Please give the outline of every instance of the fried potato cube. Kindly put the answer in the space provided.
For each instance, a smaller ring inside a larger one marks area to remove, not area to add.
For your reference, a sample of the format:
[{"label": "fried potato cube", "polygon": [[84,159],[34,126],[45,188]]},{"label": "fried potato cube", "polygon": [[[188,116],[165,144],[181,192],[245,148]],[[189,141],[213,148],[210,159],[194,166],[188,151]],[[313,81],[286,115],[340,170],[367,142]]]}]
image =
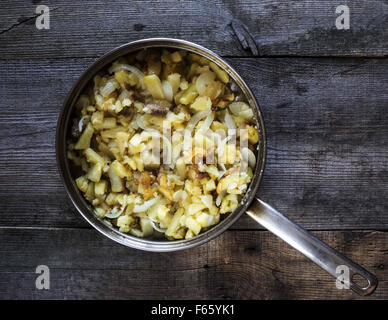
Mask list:
[{"label": "fried potato cube", "polygon": [[100,162],[96,163],[88,170],[87,174],[87,178],[92,181],[95,182],[101,181],[100,180],[102,173],[103,166]]},{"label": "fried potato cube", "polygon": [[93,201],[95,197],[94,190],[94,182],[90,182],[88,185],[88,188],[85,194],[84,195],[87,200],[91,202]]},{"label": "fried potato cube", "polygon": [[210,127],[214,132],[221,132],[221,130],[223,130],[225,134],[226,135],[228,128],[222,123],[218,121],[213,121]]},{"label": "fried potato cube", "polygon": [[192,217],[188,217],[186,220],[186,225],[189,229],[190,230],[196,235],[198,235],[201,229],[201,225]]},{"label": "fried potato cube", "polygon": [[120,216],[117,220],[117,225],[118,227],[125,226],[129,225],[133,220],[134,219],[130,216],[126,215],[124,215]]},{"label": "fried potato cube", "polygon": [[216,190],[216,186],[214,180],[209,180],[203,187],[204,192],[210,192],[214,190]]},{"label": "fried potato cube", "polygon": [[175,213],[165,233],[167,237],[168,236],[174,236],[174,235],[177,231],[179,227],[180,218],[181,218],[184,212],[183,208],[179,208]]},{"label": "fried potato cube", "polygon": [[210,176],[214,180],[218,178],[220,174],[216,166],[212,165],[208,165],[205,170]]},{"label": "fried potato cube", "polygon": [[146,86],[146,87],[153,97],[153,98],[158,99],[164,99],[164,95],[161,82],[159,77],[155,74],[151,74],[144,77],[144,82]]},{"label": "fried potato cube", "polygon": [[237,207],[238,206],[237,195],[233,194],[229,194],[229,195],[225,197],[222,201],[220,209],[220,213],[223,214],[229,212],[233,212]]},{"label": "fried potato cube", "polygon": [[206,206],[202,203],[193,203],[188,206],[186,211],[186,215],[193,215],[202,210],[206,208]]},{"label": "fried potato cube", "polygon": [[185,90],[179,100],[179,104],[180,103],[184,105],[187,105],[193,102],[196,97],[198,96],[198,92],[196,90],[195,82],[193,82],[189,87],[187,90]]},{"label": "fried potato cube", "polygon": [[114,75],[115,80],[119,82],[121,84],[129,83],[128,78],[130,72],[124,69],[119,69],[121,70],[117,70]]},{"label": "fried potato cube", "polygon": [[170,57],[172,61],[172,62],[177,63],[181,61],[182,61],[182,57],[179,51],[177,51],[173,52],[170,56]]},{"label": "fried potato cube", "polygon": [[257,129],[252,126],[248,125],[247,127],[248,133],[248,141],[252,144],[256,144],[258,142],[259,138]]},{"label": "fried potato cube", "polygon": [[84,153],[85,153],[86,158],[88,162],[96,163],[100,163],[103,166],[105,163],[105,159],[92,149],[91,148],[87,148]]},{"label": "fried potato cube", "polygon": [[226,144],[225,149],[224,147],[224,152],[220,155],[219,160],[221,163],[228,164],[233,164],[236,160],[237,153],[236,146],[233,144]]},{"label": "fried potato cube", "polygon": [[184,91],[185,89],[186,91],[189,87],[189,84],[187,80],[183,79],[180,83],[179,88]]},{"label": "fried potato cube", "polygon": [[91,119],[91,123],[94,125],[101,125],[103,123],[104,117],[104,113],[101,111],[96,111],[92,114]]},{"label": "fried potato cube", "polygon": [[140,221],[140,225],[143,235],[143,237],[147,237],[151,236],[154,232],[154,229],[151,223],[150,219],[146,218],[142,218]]},{"label": "fried potato cube", "polygon": [[83,132],[78,141],[74,147],[77,150],[81,150],[86,149],[90,147],[91,138],[92,138],[94,131],[92,124],[89,122]]},{"label": "fried potato cube", "polygon": [[105,194],[106,193],[108,184],[106,180],[100,180],[100,181],[95,183],[94,190],[96,196],[101,196]]},{"label": "fried potato cube", "polygon": [[88,180],[85,176],[81,176],[79,177],[75,180],[76,182],[77,187],[83,192],[86,192],[88,188]]},{"label": "fried potato cube", "polygon": [[210,110],[212,105],[211,101],[209,97],[201,96],[199,97],[197,97],[190,107],[196,111],[209,110]]},{"label": "fried potato cube", "polygon": [[226,83],[225,84],[229,82],[229,75],[217,65],[213,62],[210,62],[209,65],[212,70],[216,73],[218,79],[224,83]]},{"label": "fried potato cube", "polygon": [[108,172],[108,175],[110,179],[111,185],[111,190],[114,192],[119,192],[123,191],[124,187],[123,181],[116,173],[113,167],[113,165],[110,165]]},{"label": "fried potato cube", "polygon": [[107,117],[109,118],[104,118],[101,124],[98,123],[94,124],[93,125],[96,130],[111,129],[115,128],[117,126],[116,122],[116,118],[112,117]]},{"label": "fried potato cube", "polygon": [[123,155],[124,155],[125,150],[128,146],[128,141],[130,137],[130,136],[128,133],[124,132],[117,132],[116,136],[116,140],[119,150],[120,154]]},{"label": "fried potato cube", "polygon": [[128,176],[128,172],[127,170],[122,163],[117,160],[115,160],[111,165],[116,174],[121,178],[127,177]]},{"label": "fried potato cube", "polygon": [[157,217],[161,223],[162,224],[166,226],[168,226],[170,223],[172,219],[172,217],[169,211],[171,210],[165,205],[160,205],[157,210]]},{"label": "fried potato cube", "polygon": [[108,194],[105,200],[106,204],[110,206],[114,205],[119,203],[118,194],[113,192],[112,192]]},{"label": "fried potato cube", "polygon": [[168,75],[167,80],[170,84],[172,88],[173,92],[173,94],[176,94],[178,90],[180,85],[180,81],[181,75],[177,73],[173,73],[173,74]]},{"label": "fried potato cube", "polygon": [[192,230],[188,230],[186,233],[185,239],[191,239],[194,235],[194,234]]}]

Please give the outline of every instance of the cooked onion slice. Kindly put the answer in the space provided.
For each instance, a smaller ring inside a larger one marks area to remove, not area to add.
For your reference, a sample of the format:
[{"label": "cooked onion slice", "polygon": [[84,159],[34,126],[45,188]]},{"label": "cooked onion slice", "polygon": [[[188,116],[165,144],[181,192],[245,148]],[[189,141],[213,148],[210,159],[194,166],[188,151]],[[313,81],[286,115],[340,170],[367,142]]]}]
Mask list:
[{"label": "cooked onion slice", "polygon": [[253,112],[249,105],[247,103],[240,101],[236,101],[238,102],[231,102],[233,103],[229,104],[229,108],[233,115],[242,117],[246,119],[252,119],[253,117]]},{"label": "cooked onion slice", "polygon": [[113,80],[109,80],[104,86],[100,88],[100,92],[103,97],[107,97],[116,90],[115,81]]},{"label": "cooked onion slice", "polygon": [[252,168],[255,166],[256,162],[256,158],[254,154],[249,148],[246,147],[241,150],[242,159],[243,163],[244,161],[248,161],[248,165]]},{"label": "cooked onion slice", "polygon": [[86,115],[82,117],[79,122],[78,127],[79,132],[82,133],[83,129],[83,127],[84,123],[83,123],[86,118],[87,120],[88,116]]},{"label": "cooked onion slice", "polygon": [[135,205],[133,211],[135,213],[143,212],[147,210],[158,201],[158,198],[153,198],[153,199],[146,201],[143,204],[139,205]]},{"label": "cooked onion slice", "polygon": [[141,117],[142,117],[139,113],[136,117],[136,123],[138,126],[140,128],[144,130],[148,130],[148,128],[146,128],[142,121]]},{"label": "cooked onion slice", "polygon": [[199,121],[208,116],[211,112],[210,110],[205,110],[203,111],[197,112],[189,121],[187,125],[186,129],[190,134],[192,131],[195,127]]},{"label": "cooked onion slice", "polygon": [[210,113],[206,118],[203,123],[199,131],[202,132],[206,133],[209,129],[214,119],[214,114],[212,113]]},{"label": "cooked onion slice", "polygon": [[171,85],[168,81],[164,80],[162,83],[162,87],[164,95],[164,96],[167,100],[171,102],[173,98],[173,90]]},{"label": "cooked onion slice", "polygon": [[125,195],[124,198],[123,204],[120,210],[117,210],[116,206],[110,213],[105,214],[105,216],[103,217],[112,219],[117,218],[123,213],[127,205],[127,195]]},{"label": "cooked onion slice", "polygon": [[229,113],[230,112],[226,111],[225,116],[225,123],[229,130],[235,130],[236,128],[236,126],[233,119]]},{"label": "cooked onion slice", "polygon": [[141,83],[143,87],[144,81],[144,75],[142,71],[141,71],[136,67],[131,65],[123,64],[117,64],[119,65],[114,65],[110,68],[108,69],[109,73],[113,73],[121,69],[123,69],[131,72],[135,74],[141,82]]},{"label": "cooked onion slice", "polygon": [[225,195],[226,194],[226,190],[223,191],[219,194],[218,195],[216,199],[216,203],[215,201],[217,207],[219,207],[221,203],[222,199]]},{"label": "cooked onion slice", "polygon": [[[231,135],[230,135],[223,139],[219,145],[216,150],[217,156],[219,158],[223,155],[225,150],[226,144],[232,137]],[[226,170],[225,167],[223,167],[223,170]],[[223,163],[220,163],[220,165],[223,165]]]},{"label": "cooked onion slice", "polygon": [[151,224],[153,228],[157,231],[161,233],[166,233],[164,232],[168,229],[160,228],[158,225],[158,221],[154,220],[155,219],[150,219]]},{"label": "cooked onion slice", "polygon": [[187,196],[187,195],[186,191],[182,190],[180,190],[176,191],[173,195],[173,197],[174,201],[178,202],[182,202],[186,200]]}]

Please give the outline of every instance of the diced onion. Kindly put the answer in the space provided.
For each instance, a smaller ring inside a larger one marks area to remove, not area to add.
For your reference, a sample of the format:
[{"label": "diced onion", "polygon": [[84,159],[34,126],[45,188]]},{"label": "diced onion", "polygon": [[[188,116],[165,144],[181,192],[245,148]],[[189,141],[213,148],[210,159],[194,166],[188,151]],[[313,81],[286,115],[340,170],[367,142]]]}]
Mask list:
[{"label": "diced onion", "polygon": [[141,116],[139,113],[136,118],[136,123],[138,126],[140,128],[144,130],[148,130],[147,129],[143,123],[141,117]]},{"label": "diced onion", "polygon": [[80,134],[83,130],[83,125],[84,119],[88,118],[88,116],[83,116],[80,120],[78,126],[78,127]]},{"label": "diced onion", "polygon": [[241,111],[239,115],[244,118],[247,119],[252,119],[253,117],[253,113],[252,109],[248,108],[250,109],[248,109]]},{"label": "diced onion", "polygon": [[137,126],[143,130],[143,132],[145,132],[151,134],[153,133],[151,132],[156,132],[158,135],[159,133],[155,126],[151,126],[147,127],[145,126],[142,120],[142,115],[138,114],[136,117],[135,122]]},{"label": "diced onion", "polygon": [[213,225],[215,219],[213,215],[206,215],[208,216],[207,219],[207,220],[204,226],[202,227],[206,227],[205,228],[210,226]]},{"label": "diced onion", "polygon": [[[230,135],[228,136],[222,140],[218,147],[217,146],[216,152],[218,157],[222,157],[220,156],[223,155],[225,151],[226,144],[231,138],[232,140],[232,136]],[[222,164],[223,165],[221,162],[220,165]]]},{"label": "diced onion", "polygon": [[206,172],[206,164],[205,166],[202,162],[198,162],[197,164],[198,166],[198,170],[201,172]]},{"label": "diced onion", "polygon": [[240,101],[236,101],[229,104],[228,106],[233,115],[238,116],[241,114],[239,113],[250,107],[244,102]]},{"label": "diced onion", "polygon": [[211,208],[213,204],[213,199],[211,195],[202,195],[204,196],[200,196],[202,202],[207,208]]},{"label": "diced onion", "polygon": [[253,111],[247,103],[241,101],[237,101],[230,104],[229,103],[229,108],[233,115],[243,117],[241,118],[248,119],[252,119],[253,117]]},{"label": "diced onion", "polygon": [[203,123],[199,131],[201,131],[205,133],[207,132],[211,125],[214,119],[214,114],[212,113],[210,113],[206,118]]},{"label": "diced onion", "polygon": [[194,129],[198,122],[209,115],[211,111],[209,110],[205,110],[203,111],[197,112],[189,121],[187,125],[186,129],[190,134],[193,129]]},{"label": "diced onion", "polygon": [[241,152],[243,159],[243,160],[247,158],[249,166],[252,168],[255,166],[256,162],[256,158],[254,154],[249,148],[246,147],[242,149]]},{"label": "diced onion", "polygon": [[164,80],[163,82],[162,80],[162,87],[164,95],[164,96],[168,101],[172,101],[173,97],[173,90],[171,85],[168,81]]},{"label": "diced onion", "polygon": [[176,191],[173,195],[173,200],[177,202],[182,202],[186,200],[187,196],[187,195],[186,191],[182,190],[180,190]]},{"label": "diced onion", "polygon": [[219,194],[218,195],[216,199],[216,206],[220,206],[222,199],[224,196],[226,192],[225,190],[223,191]]},{"label": "diced onion", "polygon": [[135,213],[143,212],[147,210],[158,201],[158,198],[153,198],[153,199],[146,201],[143,204],[139,205],[135,205],[133,211]]},{"label": "diced onion", "polygon": [[221,179],[227,171],[224,164],[221,163],[219,164],[222,170],[219,175],[218,178],[219,179]]},{"label": "diced onion", "polygon": [[108,96],[113,92],[116,90],[116,85],[115,87],[114,81],[108,81],[104,86],[100,88],[100,92],[103,97],[107,97]]},{"label": "diced onion", "polygon": [[225,123],[228,128],[228,129],[235,130],[236,128],[235,124],[233,119],[229,113],[229,112],[226,111],[225,116]]},{"label": "diced onion", "polygon": [[228,185],[227,190],[229,192],[233,190],[233,189],[237,187],[237,184],[236,183],[232,183]]}]

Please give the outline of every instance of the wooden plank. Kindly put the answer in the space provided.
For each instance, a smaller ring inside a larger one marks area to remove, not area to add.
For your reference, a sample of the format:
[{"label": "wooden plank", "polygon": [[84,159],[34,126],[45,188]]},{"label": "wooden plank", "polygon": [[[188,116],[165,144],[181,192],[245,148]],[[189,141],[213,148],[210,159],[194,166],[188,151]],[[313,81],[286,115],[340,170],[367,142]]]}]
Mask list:
[{"label": "wooden plank", "polygon": [[[258,195],[306,228],[316,230],[339,229],[388,229],[387,209],[388,159],[386,147],[388,136],[388,111],[386,86],[388,71],[388,60],[358,59],[312,59],[230,59],[231,63],[251,86],[260,104],[266,122],[268,150],[265,174]],[[88,226],[76,212],[67,197],[57,172],[54,147],[56,121],[63,101],[73,82],[93,59],[51,59],[25,61],[21,60],[1,62],[0,89],[1,102],[0,135],[1,144],[0,153],[0,226],[84,227]],[[238,229],[255,229],[259,228],[247,216],[233,226]]]},{"label": "wooden plank", "polygon": [[256,46],[260,56],[292,55],[315,56],[388,56],[387,5],[384,0],[360,0],[356,2],[347,2],[350,9],[350,30],[336,30],[335,23],[337,16],[335,9],[341,2],[330,0],[319,1],[307,0],[299,1],[215,0],[210,6],[208,1],[135,1],[117,0],[113,1],[95,0],[80,5],[76,2],[47,0],[43,3],[51,9],[50,30],[38,30],[35,26],[37,1],[28,4],[24,1],[4,0],[0,13],[0,59],[31,58],[96,57],[119,45],[138,39],[157,37],[169,37],[185,39],[205,46],[224,56],[249,56],[256,53]]},{"label": "wooden plank", "polygon": [[[199,247],[174,253],[150,253],[124,247],[104,237],[94,230],[67,229],[46,229],[38,230],[1,228],[0,233],[1,251],[0,272],[0,299],[204,299],[360,299],[361,297],[350,291],[336,289],[335,280],[329,275],[279,239],[267,232],[257,231],[234,232],[230,230],[214,240]],[[369,299],[388,299],[387,267],[388,263],[388,254],[387,249],[388,232],[355,231],[353,232],[331,231],[314,233],[377,275],[380,281],[377,290]],[[47,265],[50,269],[50,290],[35,290],[35,270],[38,265]]]},{"label": "wooden plank", "polygon": [[[387,227],[387,195],[388,175],[385,148],[387,144],[388,132],[387,76],[380,72],[387,73],[388,64],[387,60],[354,60],[342,59],[306,60],[302,62],[287,59],[267,60],[261,62],[249,63],[242,59],[234,64],[237,70],[252,87],[262,109],[267,131],[268,152],[266,169],[259,196],[306,227],[315,229],[338,228],[369,228],[368,225],[378,229]],[[239,226],[249,228],[252,224],[250,219],[244,219]]]}]

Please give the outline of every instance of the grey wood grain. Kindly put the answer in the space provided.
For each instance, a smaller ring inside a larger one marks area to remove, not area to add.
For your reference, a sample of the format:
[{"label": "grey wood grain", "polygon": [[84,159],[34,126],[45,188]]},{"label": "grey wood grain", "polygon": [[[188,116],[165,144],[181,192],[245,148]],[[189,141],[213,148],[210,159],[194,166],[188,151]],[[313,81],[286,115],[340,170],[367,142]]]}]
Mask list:
[{"label": "grey wood grain", "polygon": [[[388,173],[388,152],[386,148],[388,141],[388,110],[386,85],[388,74],[388,59],[288,59],[280,58],[252,59],[233,59],[229,61],[250,85],[261,106],[266,125],[268,149],[265,173],[258,195],[304,227],[315,230],[340,229],[388,229],[388,223]],[[3,71],[0,77],[0,142],[0,226],[88,227],[72,206],[62,186],[57,170],[54,150],[56,122],[65,96],[75,80],[93,59],[0,60],[0,67]],[[232,227],[236,229],[255,229],[259,228],[247,217],[243,217]]]},{"label": "grey wood grain", "polygon": [[[0,299],[185,299],[360,299],[360,297],[349,290],[337,290],[334,279],[286,244],[268,232],[260,231],[248,231],[242,232],[228,231],[214,240],[199,247],[179,252],[159,254],[139,251],[119,245],[104,237],[94,230],[66,229],[45,229],[37,230],[0,228],[0,254]],[[388,263],[388,253],[386,249],[388,238],[387,232],[359,231],[330,231],[314,233],[319,237],[375,273],[380,280],[377,290],[369,299],[385,299],[388,294],[387,267]],[[50,290],[35,290],[36,269],[37,265],[47,265],[50,270]]]},{"label": "grey wood grain", "polygon": [[[226,57],[249,84],[258,100],[265,119],[268,149],[266,170],[258,195],[307,229],[320,230],[313,233],[378,276],[380,281],[378,289],[370,299],[387,299],[388,188],[388,59],[362,59],[361,57],[388,57],[388,3],[383,0],[363,0],[348,2],[351,16],[350,30],[335,30],[335,7],[341,3],[333,0],[271,1],[246,0],[226,1],[157,1],[94,0],[81,3],[61,0],[34,1],[4,0],[0,6],[0,191],[0,299],[165,299],[360,299],[349,290],[337,290],[333,279],[279,239],[259,227],[247,217],[243,217],[227,232],[203,246],[181,252],[157,254],[129,249],[103,237],[83,220],[71,204],[60,181],[56,166],[54,149],[56,123],[63,100],[77,77],[98,56],[123,43],[149,37],[176,37],[199,43]],[[35,290],[35,267],[40,264],[49,265],[51,273],[51,288],[47,291]],[[51,10],[51,30],[37,30],[35,26],[37,4],[47,4]],[[345,56],[350,58],[312,58],[312,56]],[[249,58],[253,56],[278,58]]]},{"label": "grey wood grain", "polygon": [[350,9],[350,30],[337,30],[335,26],[335,8],[343,2],[331,0],[318,1],[308,0],[299,1],[215,0],[209,6],[209,1],[136,1],[118,0],[112,1],[96,0],[80,3],[61,0],[48,0],[44,2],[51,9],[50,30],[37,30],[35,26],[36,15],[35,10],[37,5],[42,3],[10,0],[5,0],[1,2],[0,19],[0,59],[31,58],[96,57],[119,45],[134,40],[152,37],[174,37],[193,41],[208,47],[223,56],[248,56],[254,54],[265,56],[290,55],[317,56],[388,56],[388,34],[386,26],[388,22],[388,6],[385,0],[360,0],[356,2],[347,2]]}]

